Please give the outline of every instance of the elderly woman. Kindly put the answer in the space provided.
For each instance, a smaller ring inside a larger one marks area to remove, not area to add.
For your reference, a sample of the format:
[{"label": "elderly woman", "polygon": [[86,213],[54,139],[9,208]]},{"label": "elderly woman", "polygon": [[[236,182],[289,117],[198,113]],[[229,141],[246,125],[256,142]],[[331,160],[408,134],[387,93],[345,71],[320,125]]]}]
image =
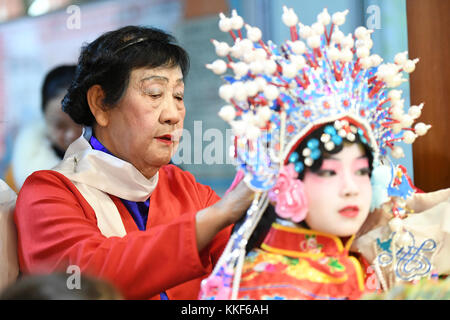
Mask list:
[{"label": "elderly woman", "polygon": [[187,53],[175,43],[173,37],[157,29],[129,26],[104,34],[83,48],[78,63],[76,76],[63,101],[63,109],[77,123],[85,127],[84,134],[71,144],[61,164],[52,170],[38,171],[27,179],[17,200],[15,219],[18,230],[18,244],[20,267],[24,273],[52,272],[73,265],[78,266],[83,273],[111,281],[127,299],[192,299],[198,296],[200,282],[211,270],[221,253],[229,237],[231,225],[239,219],[251,203],[253,192],[241,182],[221,200],[209,187],[197,183],[192,175],[168,164],[177,147],[185,116],[184,83],[189,63]]}]

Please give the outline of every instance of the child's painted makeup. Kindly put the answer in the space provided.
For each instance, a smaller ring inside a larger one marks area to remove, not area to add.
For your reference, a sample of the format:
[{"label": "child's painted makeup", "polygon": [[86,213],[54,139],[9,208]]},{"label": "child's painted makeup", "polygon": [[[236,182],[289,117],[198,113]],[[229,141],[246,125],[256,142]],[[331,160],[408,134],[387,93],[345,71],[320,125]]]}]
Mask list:
[{"label": "child's painted makeup", "polygon": [[[320,177],[328,177],[336,175],[340,173],[345,169],[343,160],[337,158],[329,157],[331,158],[324,159],[321,168],[315,173]],[[351,171],[359,175],[369,174],[370,169],[369,168],[369,160],[365,155],[360,157],[353,160],[350,166]]]}]

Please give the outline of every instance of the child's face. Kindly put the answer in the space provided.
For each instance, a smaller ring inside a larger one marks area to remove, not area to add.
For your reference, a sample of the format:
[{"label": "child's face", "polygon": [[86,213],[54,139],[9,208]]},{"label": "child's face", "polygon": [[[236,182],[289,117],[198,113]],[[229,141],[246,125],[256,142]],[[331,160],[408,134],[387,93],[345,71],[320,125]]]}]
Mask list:
[{"label": "child's face", "polygon": [[324,159],[321,167],[318,172],[306,171],[303,181],[305,186],[305,190],[309,205],[309,211],[305,221],[311,229],[332,234],[343,237],[355,234],[362,225],[368,216],[371,200],[372,190],[369,173],[369,163],[368,159],[365,155],[362,147],[358,144],[345,145],[341,152]]}]

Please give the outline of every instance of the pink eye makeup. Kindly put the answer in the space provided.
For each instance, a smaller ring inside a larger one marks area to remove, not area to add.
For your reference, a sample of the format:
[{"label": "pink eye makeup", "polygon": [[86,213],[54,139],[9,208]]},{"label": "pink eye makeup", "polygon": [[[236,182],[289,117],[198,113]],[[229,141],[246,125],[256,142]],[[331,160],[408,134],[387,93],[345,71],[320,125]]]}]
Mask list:
[{"label": "pink eye makeup", "polygon": [[[330,159],[324,159],[321,167],[316,173],[317,176],[322,177],[331,177],[339,174],[345,169],[343,161],[344,160],[332,158]],[[369,162],[368,157],[362,157],[356,159],[352,161],[350,168],[352,172],[356,173],[358,175],[367,175],[370,173]]]}]

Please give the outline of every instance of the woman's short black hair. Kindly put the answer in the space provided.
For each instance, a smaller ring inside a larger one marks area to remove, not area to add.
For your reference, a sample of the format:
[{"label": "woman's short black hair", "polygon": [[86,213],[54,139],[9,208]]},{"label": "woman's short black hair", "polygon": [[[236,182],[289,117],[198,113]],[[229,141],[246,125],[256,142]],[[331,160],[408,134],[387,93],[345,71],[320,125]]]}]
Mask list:
[{"label": "woman's short black hair", "polygon": [[63,109],[76,123],[87,126],[91,126],[95,123],[95,119],[90,110],[87,100],[87,92],[90,87],[97,84],[101,86],[105,94],[104,103],[109,108],[118,102],[128,87],[130,74],[133,69],[144,67],[154,68],[162,66],[172,67],[179,66],[185,79],[189,69],[189,57],[186,51],[177,44],[173,36],[159,29],[139,26],[128,26],[105,33],[92,42],[83,46],[78,62],[75,78],[63,101]]},{"label": "woman's short black hair", "polygon": [[47,73],[43,82],[41,90],[41,100],[42,98],[41,106],[43,113],[45,113],[49,101],[54,98],[63,93],[65,93],[71,84],[74,78],[76,70],[76,65],[62,65],[54,68]]}]

